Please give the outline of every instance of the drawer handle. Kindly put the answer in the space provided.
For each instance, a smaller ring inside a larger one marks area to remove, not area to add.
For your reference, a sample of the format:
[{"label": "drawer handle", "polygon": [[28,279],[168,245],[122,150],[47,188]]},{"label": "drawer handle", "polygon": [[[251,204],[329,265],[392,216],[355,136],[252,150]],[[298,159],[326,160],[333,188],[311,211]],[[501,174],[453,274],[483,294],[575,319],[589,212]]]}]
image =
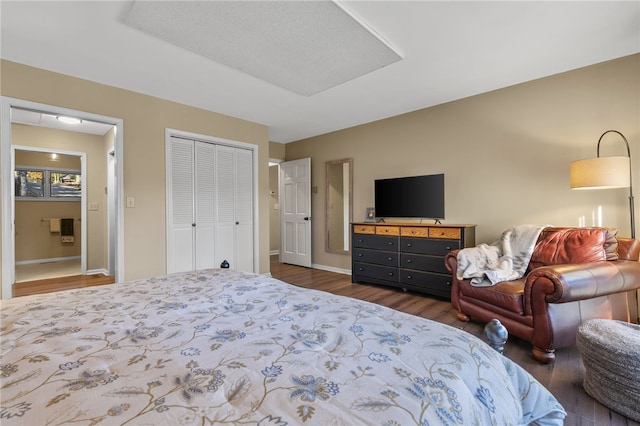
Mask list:
[{"label": "drawer handle", "polygon": [[388,261],[392,261],[393,259],[390,257],[388,257]]},{"label": "drawer handle", "polygon": [[447,246],[446,248],[447,250],[451,250],[452,249],[451,246]]},{"label": "drawer handle", "polygon": [[412,277],[413,276],[409,275],[408,274],[407,279],[412,279]]},{"label": "drawer handle", "polygon": [[393,242],[388,242],[388,245],[391,246],[393,245]]},{"label": "drawer handle", "polygon": [[447,286],[451,286],[451,282],[449,281],[447,281],[446,284]]},{"label": "drawer handle", "polygon": [[358,253],[358,257],[362,257],[364,255],[362,253]]},{"label": "drawer handle", "polygon": [[392,276],[395,274],[393,272],[389,272],[388,275],[388,276]]},{"label": "drawer handle", "polygon": [[407,243],[407,247],[412,247],[412,243]]},{"label": "drawer handle", "polygon": [[412,259],[407,259],[407,263],[412,263]]},{"label": "drawer handle", "polygon": [[363,268],[361,267],[360,266],[359,271],[363,271]]}]

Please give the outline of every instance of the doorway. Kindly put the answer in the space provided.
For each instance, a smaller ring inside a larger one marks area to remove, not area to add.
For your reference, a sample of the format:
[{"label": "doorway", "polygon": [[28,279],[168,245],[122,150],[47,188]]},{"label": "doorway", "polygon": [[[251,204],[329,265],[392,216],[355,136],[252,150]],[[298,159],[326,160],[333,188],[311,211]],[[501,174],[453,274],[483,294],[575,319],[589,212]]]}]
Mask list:
[{"label": "doorway", "polygon": [[[122,204],[123,190],[123,120],[65,108],[6,97],[2,97],[0,108],[1,131],[0,136],[0,160],[2,171],[0,194],[2,199],[1,221],[2,225],[2,279],[1,286],[3,299],[12,298],[12,286],[16,279],[15,224],[16,205],[14,171],[16,166],[14,133],[12,124],[14,115],[24,112],[40,117],[40,123],[22,123],[18,125],[44,126],[45,120],[58,120],[61,116],[77,118],[87,125],[107,126],[109,135],[112,140],[109,149],[105,149],[100,159],[104,171],[105,183],[102,189],[103,193],[110,200],[104,202],[82,199],[82,212],[86,213],[102,209],[107,217],[104,227],[106,229],[104,238],[105,254],[105,271],[119,282],[124,280],[124,252],[123,248],[124,236],[123,221],[124,213]],[[90,262],[87,272],[91,272],[92,267]],[[81,221],[83,228],[88,223]],[[52,148],[44,148],[53,151],[57,150]],[[89,168],[86,173],[92,173]]]},{"label": "doorway", "polygon": [[[18,283],[74,275],[85,275],[87,264],[87,216],[84,208],[86,195],[86,153],[65,151],[17,145],[12,145],[12,152],[15,163],[14,176],[14,233],[15,275],[14,282]],[[13,134],[14,140],[35,140],[45,138],[55,140],[50,129],[18,127]]]}]

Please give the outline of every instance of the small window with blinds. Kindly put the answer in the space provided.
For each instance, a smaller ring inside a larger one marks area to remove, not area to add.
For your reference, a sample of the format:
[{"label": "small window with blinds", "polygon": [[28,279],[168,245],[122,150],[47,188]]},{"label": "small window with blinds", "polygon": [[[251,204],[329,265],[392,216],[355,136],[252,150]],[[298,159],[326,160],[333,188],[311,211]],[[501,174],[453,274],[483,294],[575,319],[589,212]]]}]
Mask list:
[{"label": "small window with blinds", "polygon": [[15,190],[14,194],[16,201],[80,201],[82,193],[82,184],[81,173],[75,170],[40,169],[17,168],[14,172]]}]

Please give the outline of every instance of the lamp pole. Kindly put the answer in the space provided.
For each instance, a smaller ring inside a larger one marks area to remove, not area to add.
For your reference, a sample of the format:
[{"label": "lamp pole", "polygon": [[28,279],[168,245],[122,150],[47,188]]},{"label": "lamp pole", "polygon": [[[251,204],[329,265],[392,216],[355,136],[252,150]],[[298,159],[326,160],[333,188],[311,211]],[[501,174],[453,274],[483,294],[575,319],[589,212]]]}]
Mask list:
[{"label": "lamp pole", "polygon": [[600,137],[598,141],[597,150],[597,157],[600,157],[600,144],[604,136],[609,133],[616,133],[622,138],[625,143],[630,164],[629,171],[629,199],[630,213],[631,235],[632,238],[635,238],[635,228],[634,199],[632,186],[633,182],[632,177],[631,156],[630,147],[628,142],[625,136],[620,132],[616,130],[606,130]]}]

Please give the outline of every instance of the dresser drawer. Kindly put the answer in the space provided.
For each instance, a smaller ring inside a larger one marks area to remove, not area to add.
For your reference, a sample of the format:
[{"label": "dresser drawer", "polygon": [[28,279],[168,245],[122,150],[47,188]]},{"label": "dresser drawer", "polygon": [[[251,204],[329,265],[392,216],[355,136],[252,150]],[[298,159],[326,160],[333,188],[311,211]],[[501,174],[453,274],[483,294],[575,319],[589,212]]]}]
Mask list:
[{"label": "dresser drawer", "polygon": [[449,239],[458,240],[461,238],[461,229],[457,228],[452,228],[430,227],[428,233],[429,238]]},{"label": "dresser drawer", "polygon": [[370,263],[387,266],[396,267],[398,266],[398,252],[389,252],[378,250],[374,250],[359,248],[354,248],[352,254],[354,262],[365,263]]},{"label": "dresser drawer", "polygon": [[381,235],[399,236],[400,234],[400,227],[396,226],[377,226],[376,229],[376,234]]},{"label": "dresser drawer", "polygon": [[354,248],[367,248],[391,251],[398,251],[398,237],[375,235],[354,234],[352,243]]},{"label": "dresser drawer", "polygon": [[424,227],[409,227],[403,226],[400,231],[400,235],[402,236],[411,237],[428,237],[428,228]]},{"label": "dresser drawer", "polygon": [[400,258],[400,267],[410,269],[433,272],[437,272],[447,274],[448,272],[446,268],[444,258],[441,256],[435,256],[423,255],[408,253],[401,253]]},{"label": "dresser drawer", "polygon": [[355,224],[357,225],[353,225],[353,232],[357,234],[375,234],[376,232],[376,226],[374,225],[369,225]]},{"label": "dresser drawer", "polygon": [[404,288],[425,292],[445,298],[450,298],[451,294],[451,275],[416,271],[401,269],[399,274],[400,276],[400,286]]},{"label": "dresser drawer", "polygon": [[398,268],[389,267],[371,264],[357,262],[353,262],[353,269],[352,273],[357,280],[368,277],[377,280],[382,280],[398,284],[399,281],[398,276]]},{"label": "dresser drawer", "polygon": [[401,237],[400,250],[403,252],[445,256],[449,251],[460,248],[460,241],[455,240],[437,239],[427,239],[421,238]]}]

